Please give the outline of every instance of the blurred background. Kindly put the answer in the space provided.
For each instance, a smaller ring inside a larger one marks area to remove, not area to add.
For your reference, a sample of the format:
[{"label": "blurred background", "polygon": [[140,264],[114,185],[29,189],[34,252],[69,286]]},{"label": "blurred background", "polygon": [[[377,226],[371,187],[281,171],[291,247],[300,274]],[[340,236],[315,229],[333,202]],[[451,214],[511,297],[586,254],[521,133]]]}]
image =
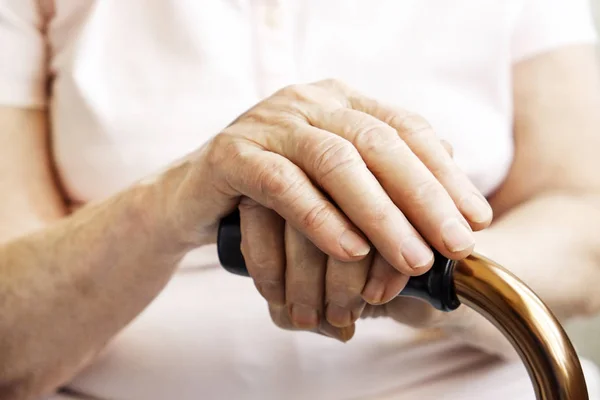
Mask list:
[{"label": "blurred background", "polygon": [[600,29],[600,0],[592,0],[593,5],[596,19],[596,24],[599,29]]},{"label": "blurred background", "polygon": [[[569,333],[576,346],[582,355],[594,361],[600,366],[600,316],[598,316],[591,320],[573,322],[566,326]],[[600,0],[592,0],[596,22],[596,26],[600,33]]]}]

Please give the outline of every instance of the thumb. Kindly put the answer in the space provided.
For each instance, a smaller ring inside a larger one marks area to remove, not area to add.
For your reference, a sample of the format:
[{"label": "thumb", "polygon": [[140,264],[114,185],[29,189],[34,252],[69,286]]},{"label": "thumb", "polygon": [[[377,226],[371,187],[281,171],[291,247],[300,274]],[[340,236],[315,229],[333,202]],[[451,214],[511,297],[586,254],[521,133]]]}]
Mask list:
[{"label": "thumb", "polygon": [[443,312],[436,309],[421,299],[403,296],[399,296],[383,306],[385,315],[400,323],[416,328],[425,328],[440,329],[450,337],[460,340],[466,345],[471,346],[490,354],[508,360],[515,360],[520,358],[512,345],[497,327],[474,310],[462,305],[456,310],[449,312]]},{"label": "thumb", "polygon": [[385,310],[385,314],[389,317],[400,323],[417,328],[434,328],[443,325],[448,315],[434,308],[429,304],[423,300],[416,298],[404,296],[399,296],[382,306]]}]

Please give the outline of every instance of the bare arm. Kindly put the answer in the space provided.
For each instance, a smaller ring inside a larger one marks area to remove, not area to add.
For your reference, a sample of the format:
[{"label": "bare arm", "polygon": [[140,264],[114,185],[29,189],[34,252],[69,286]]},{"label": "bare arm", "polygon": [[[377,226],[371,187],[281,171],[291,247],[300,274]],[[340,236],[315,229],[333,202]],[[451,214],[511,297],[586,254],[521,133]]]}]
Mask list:
[{"label": "bare arm", "polygon": [[[0,108],[0,148],[7,149],[0,158],[0,242],[0,393],[2,399],[23,399],[43,393],[66,381],[108,341],[110,337],[142,310],[165,284],[186,246],[158,238],[157,232],[168,233],[167,225],[157,219],[151,220],[148,215],[163,215],[152,200],[152,190],[160,190],[161,180],[155,186],[137,186],[101,204],[90,206],[65,219],[65,206],[53,178],[48,146],[45,111]],[[160,230],[149,224],[162,225]]]},{"label": "bare arm", "polygon": [[[413,275],[425,272],[431,263],[415,268],[408,254],[417,246],[432,253],[416,232],[421,231],[437,250],[450,257],[461,258],[471,252],[474,242],[472,231],[487,226],[492,216],[489,206],[451,159],[424,120],[418,116],[380,104],[333,80],[285,88],[252,108],[204,146],[153,178],[146,179],[102,202],[88,205],[63,219],[64,205],[52,180],[43,115],[20,110],[5,111],[0,122],[1,136],[22,150],[10,157],[2,172],[6,177],[23,167],[21,175],[7,179],[3,190],[12,197],[0,198],[0,208],[9,223],[0,252],[0,397],[7,400],[36,398],[65,382],[153,299],[169,279],[179,260],[188,250],[214,240],[218,220],[238,206],[242,197],[275,212],[300,234],[310,239],[327,257],[344,262],[365,261],[370,241],[390,262],[380,264],[389,273]],[[270,235],[272,242],[262,243],[260,234],[270,234],[262,228],[257,235],[244,236],[256,239],[252,260],[280,260],[283,238],[275,228]],[[287,279],[286,291],[292,290],[301,299],[325,288],[321,282],[306,286],[304,279]],[[267,263],[252,276],[271,282],[283,272],[286,265]],[[404,215],[418,213],[422,216],[413,227]],[[264,228],[264,224],[255,224],[243,217],[243,225]],[[355,275],[365,279],[366,262]],[[326,285],[340,288],[339,281],[333,278]],[[393,198],[405,201],[400,210]],[[330,202],[323,189],[342,209]]]},{"label": "bare arm", "polygon": [[[597,153],[600,148],[600,87],[595,47],[590,46],[578,46],[547,53],[521,63],[514,68],[515,121],[515,158],[511,169],[504,183],[490,199],[496,217],[494,222],[488,229],[476,233],[477,241],[475,250],[506,266],[535,290],[563,322],[572,317],[589,315],[600,311],[600,294],[596,288],[600,278],[600,160]],[[471,310],[463,308],[453,313],[440,313],[418,300],[400,297],[385,305],[385,312],[400,322],[419,327],[432,326],[441,327],[480,348],[511,359],[517,355],[513,348],[494,326]],[[367,310],[367,315],[379,315],[376,309]]]},{"label": "bare arm", "polygon": [[600,310],[600,293],[594,288],[600,280],[600,114],[600,84],[596,50],[594,46],[580,46],[549,53],[517,65],[514,71],[515,115],[515,161],[507,179],[491,200],[498,217],[495,224],[486,232],[480,233],[479,244],[481,250],[509,267],[537,291],[561,319],[595,313]]},{"label": "bare arm", "polygon": [[[592,46],[578,46],[549,53],[521,63],[514,68],[515,134],[516,153],[513,166],[506,180],[491,200],[498,217],[490,229],[479,233],[477,250],[506,266],[527,283],[549,306],[561,321],[566,322],[569,318],[589,316],[600,311],[600,292],[596,289],[600,278],[600,166],[600,84],[596,48]],[[515,357],[516,353],[491,325],[472,314],[463,329],[479,333],[472,335],[474,343],[502,356]]]}]

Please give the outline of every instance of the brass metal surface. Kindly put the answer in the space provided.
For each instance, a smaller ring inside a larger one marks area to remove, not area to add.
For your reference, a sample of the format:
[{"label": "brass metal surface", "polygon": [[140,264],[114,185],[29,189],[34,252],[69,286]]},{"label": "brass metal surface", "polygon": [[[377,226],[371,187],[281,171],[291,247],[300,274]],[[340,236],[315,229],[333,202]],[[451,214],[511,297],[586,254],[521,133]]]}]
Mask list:
[{"label": "brass metal surface", "polygon": [[457,295],[462,303],[478,312],[494,324],[509,340],[516,349],[527,368],[538,399],[547,400],[587,400],[588,395],[583,373],[577,354],[568,337],[558,321],[544,303],[520,280],[501,266],[477,253],[457,263],[454,272],[454,282]]}]

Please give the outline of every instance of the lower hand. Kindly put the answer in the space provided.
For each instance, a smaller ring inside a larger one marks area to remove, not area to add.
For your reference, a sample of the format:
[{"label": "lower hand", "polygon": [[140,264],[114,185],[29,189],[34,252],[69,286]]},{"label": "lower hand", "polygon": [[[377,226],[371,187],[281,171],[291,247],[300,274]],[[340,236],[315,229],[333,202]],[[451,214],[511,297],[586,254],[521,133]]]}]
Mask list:
[{"label": "lower hand", "polygon": [[348,332],[338,331],[352,326],[367,301],[381,305],[396,296],[410,276],[424,274],[434,262],[429,244],[449,259],[465,258],[474,247],[473,231],[488,227],[492,217],[491,209],[483,197],[456,165],[427,122],[415,114],[391,108],[364,96],[335,81],[288,87],[257,105],[241,116],[195,156],[199,166],[177,190],[185,214],[180,219],[190,232],[213,229],[221,218],[239,204],[241,218],[242,248],[248,269],[259,291],[269,303],[273,315],[286,315],[292,326],[299,329],[333,331],[340,339],[348,338]]},{"label": "lower hand", "polygon": [[420,329],[435,329],[448,336],[461,340],[464,344],[505,359],[512,360],[519,359],[519,355],[513,346],[498,328],[480,314],[464,305],[449,313],[434,309],[431,305],[420,299],[400,296],[383,305],[366,305],[360,317],[365,319],[382,317],[391,318],[401,324]]}]

